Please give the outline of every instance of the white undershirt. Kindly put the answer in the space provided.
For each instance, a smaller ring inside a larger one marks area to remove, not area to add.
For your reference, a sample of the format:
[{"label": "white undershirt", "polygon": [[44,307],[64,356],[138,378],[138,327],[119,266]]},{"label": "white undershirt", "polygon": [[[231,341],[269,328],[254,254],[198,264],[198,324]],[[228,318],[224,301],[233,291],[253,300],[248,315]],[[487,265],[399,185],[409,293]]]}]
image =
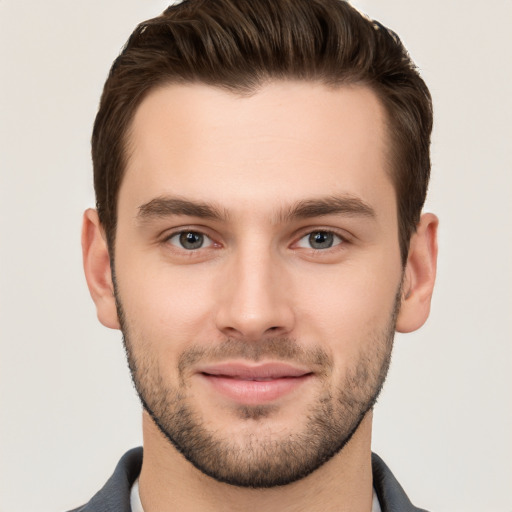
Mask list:
[{"label": "white undershirt", "polygon": [[140,498],[139,489],[139,480],[138,477],[132,486],[130,496],[130,500],[131,508],[132,512],[144,512]]},{"label": "white undershirt", "polygon": [[[132,512],[144,512],[140,498],[139,490],[138,477],[132,487],[130,497],[130,501]],[[373,496],[372,507],[371,512],[381,512],[381,509],[375,489],[373,489]]]},{"label": "white undershirt", "polygon": [[380,505],[375,489],[373,489],[373,495],[372,508],[371,512],[382,512],[381,509]]}]

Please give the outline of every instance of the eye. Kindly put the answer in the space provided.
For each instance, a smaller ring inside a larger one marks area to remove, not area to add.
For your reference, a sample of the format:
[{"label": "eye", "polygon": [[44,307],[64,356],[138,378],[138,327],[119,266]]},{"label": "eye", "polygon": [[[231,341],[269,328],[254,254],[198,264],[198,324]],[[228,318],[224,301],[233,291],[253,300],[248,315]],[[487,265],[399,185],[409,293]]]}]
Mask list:
[{"label": "eye", "polygon": [[202,233],[194,231],[182,231],[175,234],[168,238],[168,242],[175,246],[186,250],[191,251],[199,249],[213,245],[212,240],[207,236]]},{"label": "eye", "polygon": [[343,242],[343,239],[331,231],[319,230],[310,233],[300,239],[297,245],[303,248],[310,248],[318,250],[328,249]]}]

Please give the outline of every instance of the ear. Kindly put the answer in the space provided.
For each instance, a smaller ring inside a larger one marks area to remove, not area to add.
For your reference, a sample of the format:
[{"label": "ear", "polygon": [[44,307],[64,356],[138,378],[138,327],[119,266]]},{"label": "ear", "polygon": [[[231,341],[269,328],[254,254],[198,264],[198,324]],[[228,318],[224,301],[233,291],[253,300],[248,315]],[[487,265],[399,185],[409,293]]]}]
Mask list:
[{"label": "ear", "polygon": [[437,234],[438,220],[435,215],[428,213],[422,215],[416,231],[411,238],[408,258],[405,270],[402,291],[402,300],[395,330],[402,333],[415,331],[425,323],[430,313],[430,306],[436,274],[437,260]]},{"label": "ear", "polygon": [[84,212],[83,218],[82,235],[82,249],[84,270],[86,279],[91,296],[96,306],[98,319],[104,326],[114,329],[120,329],[115,300],[109,253],[105,234],[98,217],[97,211],[93,209],[89,209]]}]

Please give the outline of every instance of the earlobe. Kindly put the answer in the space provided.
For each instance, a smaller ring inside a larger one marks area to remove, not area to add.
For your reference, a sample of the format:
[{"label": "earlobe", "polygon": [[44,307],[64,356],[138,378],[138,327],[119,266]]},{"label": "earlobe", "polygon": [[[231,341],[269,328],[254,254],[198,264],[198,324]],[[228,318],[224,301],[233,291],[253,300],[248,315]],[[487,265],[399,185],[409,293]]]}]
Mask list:
[{"label": "earlobe", "polygon": [[82,248],[84,271],[90,293],[93,300],[96,306],[98,318],[102,324],[109,328],[116,329],[120,328],[117,312],[113,286],[109,253],[104,231],[100,223],[96,210],[89,209],[84,212],[83,218],[82,235]]},{"label": "earlobe", "polygon": [[426,321],[429,315],[431,299],[436,276],[437,258],[437,234],[438,220],[435,215],[428,213],[422,215],[416,231],[411,238],[408,259],[404,274],[404,279],[402,287],[402,300],[396,326],[397,332],[411,332],[421,327]]}]

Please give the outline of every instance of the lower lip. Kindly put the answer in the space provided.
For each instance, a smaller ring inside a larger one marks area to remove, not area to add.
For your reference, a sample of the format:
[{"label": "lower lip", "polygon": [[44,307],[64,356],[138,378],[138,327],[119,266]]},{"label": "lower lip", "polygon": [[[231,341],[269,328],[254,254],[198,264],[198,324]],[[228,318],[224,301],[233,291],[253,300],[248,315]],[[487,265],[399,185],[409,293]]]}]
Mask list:
[{"label": "lower lip", "polygon": [[284,377],[266,381],[254,381],[207,374],[199,374],[216,391],[230,399],[248,405],[255,405],[268,403],[278,399],[294,391],[311,378],[313,374],[309,374],[298,377]]}]

